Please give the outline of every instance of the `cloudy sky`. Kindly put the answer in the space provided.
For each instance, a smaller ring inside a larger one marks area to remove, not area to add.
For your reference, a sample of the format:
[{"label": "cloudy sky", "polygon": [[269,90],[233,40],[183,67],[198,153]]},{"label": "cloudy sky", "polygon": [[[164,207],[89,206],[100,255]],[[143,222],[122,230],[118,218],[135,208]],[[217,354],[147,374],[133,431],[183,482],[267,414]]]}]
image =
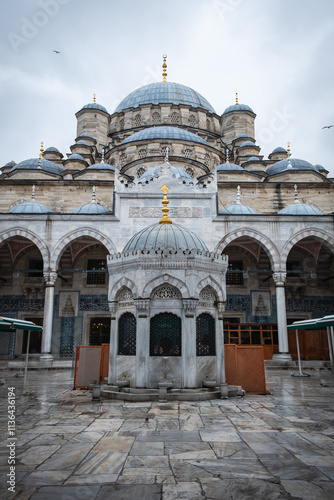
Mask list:
[{"label": "cloudy sky", "polygon": [[235,100],[235,93],[239,92],[239,102],[247,104],[256,112],[256,139],[266,157],[277,146],[286,147],[289,140],[293,156],[324,165],[334,178],[334,162],[333,157],[334,129],[321,129],[326,125],[334,125],[334,2],[329,0],[96,0],[14,0],[1,3],[0,30],[1,139],[0,166],[12,160],[18,162],[38,155],[41,141],[48,147],[55,145],[65,156],[76,136],[76,112],[91,101],[94,92],[98,101],[112,113],[123,97],[138,87],[161,79],[162,54],[168,54],[168,80],[184,84],[195,89],[207,98],[219,115]]}]

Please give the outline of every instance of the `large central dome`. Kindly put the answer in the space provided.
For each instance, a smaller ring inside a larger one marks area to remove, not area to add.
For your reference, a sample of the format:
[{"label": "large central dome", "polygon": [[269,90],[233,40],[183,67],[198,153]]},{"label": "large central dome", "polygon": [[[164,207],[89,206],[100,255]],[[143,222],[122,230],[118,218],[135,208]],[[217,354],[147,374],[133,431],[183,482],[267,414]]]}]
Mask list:
[{"label": "large central dome", "polygon": [[136,108],[142,105],[149,104],[157,105],[162,104],[186,105],[195,108],[201,108],[210,112],[211,113],[215,113],[214,109],[206,99],[200,94],[194,90],[186,86],[177,83],[167,82],[158,82],[143,86],[130,93],[127,97],[125,97],[117,107],[115,112],[119,113],[129,108]]}]

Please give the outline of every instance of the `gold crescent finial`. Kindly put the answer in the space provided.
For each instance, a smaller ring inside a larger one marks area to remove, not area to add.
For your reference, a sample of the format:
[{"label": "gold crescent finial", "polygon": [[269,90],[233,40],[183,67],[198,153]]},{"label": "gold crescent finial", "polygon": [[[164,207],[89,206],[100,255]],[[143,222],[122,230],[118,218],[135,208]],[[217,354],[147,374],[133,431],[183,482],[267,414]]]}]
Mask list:
[{"label": "gold crescent finial", "polygon": [[236,105],[238,105],[239,104],[238,99],[238,93],[236,93]]},{"label": "gold crescent finial", "polygon": [[291,155],[290,142],[288,142],[287,149],[288,157],[292,156]]},{"label": "gold crescent finial", "polygon": [[171,190],[170,189],[169,187],[164,184],[164,185],[159,189],[163,191],[164,195],[164,197],[162,203],[164,206],[162,210],[163,214],[164,214],[162,219],[159,222],[159,224],[172,224],[172,222],[167,216],[167,212],[168,214],[169,210],[166,206],[170,203],[169,202],[167,198],[167,191]]},{"label": "gold crescent finial", "polygon": [[94,92],[93,97],[93,103],[96,103],[96,95]]},{"label": "gold crescent finial", "polygon": [[163,56],[163,62],[162,66],[163,70],[162,74],[163,78],[163,82],[167,82],[167,64],[166,62],[167,56],[165,53]]},{"label": "gold crescent finial", "polygon": [[43,159],[44,151],[44,142],[41,142],[40,155],[40,159]]}]

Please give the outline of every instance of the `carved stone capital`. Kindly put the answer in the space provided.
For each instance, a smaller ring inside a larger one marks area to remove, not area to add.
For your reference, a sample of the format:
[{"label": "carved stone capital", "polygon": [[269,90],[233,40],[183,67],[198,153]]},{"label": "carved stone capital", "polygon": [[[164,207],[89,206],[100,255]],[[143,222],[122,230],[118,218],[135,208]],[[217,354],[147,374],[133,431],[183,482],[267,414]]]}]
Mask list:
[{"label": "carved stone capital", "polygon": [[117,302],[115,301],[109,301],[108,303],[109,311],[110,311],[112,315],[116,314],[117,308]]},{"label": "carved stone capital", "polygon": [[45,284],[48,288],[49,287],[55,286],[55,282],[56,282],[58,276],[56,272],[45,272],[43,273]]},{"label": "carved stone capital", "polygon": [[274,272],[273,275],[273,279],[275,283],[276,286],[285,286],[286,278],[286,273],[284,272]]},{"label": "carved stone capital", "polygon": [[195,313],[198,302],[198,299],[183,299],[183,307],[186,315],[194,315]]},{"label": "carved stone capital", "polygon": [[218,317],[219,319],[223,319],[223,313],[224,315],[226,303],[224,302],[218,301],[217,304]]},{"label": "carved stone capital", "polygon": [[149,309],[150,299],[145,299],[139,298],[141,299],[135,299],[134,302],[135,305],[138,313],[140,313],[141,317],[143,317],[149,313]]}]

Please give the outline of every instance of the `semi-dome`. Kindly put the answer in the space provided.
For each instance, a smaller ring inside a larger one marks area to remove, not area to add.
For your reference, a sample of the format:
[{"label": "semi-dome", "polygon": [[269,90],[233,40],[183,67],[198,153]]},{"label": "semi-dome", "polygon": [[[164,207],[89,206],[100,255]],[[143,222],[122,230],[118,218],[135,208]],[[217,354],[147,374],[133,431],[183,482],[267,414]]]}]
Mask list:
[{"label": "semi-dome", "polygon": [[248,157],[247,162],[260,161],[261,161],[260,158],[256,157],[257,156],[253,156],[249,158]]},{"label": "semi-dome", "polygon": [[182,250],[190,250],[194,249],[207,252],[208,248],[201,238],[191,231],[176,224],[162,224],[156,223],[142,230],[133,236],[125,246],[123,251],[125,252],[137,250],[155,250],[159,249]]},{"label": "semi-dome", "polygon": [[42,170],[49,173],[60,175],[63,171],[62,167],[51,161],[44,159],[35,158],[31,158],[23,161],[14,166],[10,171],[11,172],[18,170],[35,170],[40,168]]},{"label": "semi-dome", "polygon": [[71,160],[73,161],[75,160],[84,161],[86,162],[85,158],[81,155],[77,153],[74,153],[70,155],[67,160]]},{"label": "semi-dome", "polygon": [[246,141],[240,145],[239,148],[248,147],[259,147],[251,141]]},{"label": "semi-dome", "polygon": [[85,109],[89,109],[98,110],[103,112],[109,114],[106,108],[103,106],[97,103],[96,103],[92,102],[94,103],[89,103],[85,105],[81,108],[82,110]]},{"label": "semi-dome", "polygon": [[279,215],[303,215],[301,216],[310,215],[323,215],[323,214],[317,207],[304,203],[298,202],[290,205],[284,208],[277,213]]},{"label": "semi-dome", "polygon": [[86,170],[108,170],[115,171],[115,167],[107,163],[101,162],[89,166]]},{"label": "semi-dome", "polygon": [[14,167],[16,164],[16,162],[12,161],[11,161],[7,163],[2,167]]},{"label": "semi-dome", "polygon": [[95,140],[93,136],[87,133],[83,133],[78,136],[79,137],[84,137],[88,138],[93,139]]},{"label": "semi-dome", "polygon": [[78,140],[80,141],[76,141],[75,145],[84,145],[89,146],[87,142],[83,140]]},{"label": "semi-dome", "polygon": [[250,136],[246,133],[242,133],[238,135],[235,140],[237,139],[246,138],[250,138]]},{"label": "semi-dome", "polygon": [[220,214],[227,215],[225,214],[232,215],[254,215],[259,214],[256,210],[248,206],[244,205],[240,203],[235,203],[223,208],[219,213]]},{"label": "semi-dome", "polygon": [[200,94],[191,88],[177,83],[169,82],[155,82],[141,87],[132,92],[126,97],[125,97],[117,107],[114,113],[119,113],[130,108],[136,108],[146,104],[151,104],[156,105],[163,104],[184,105],[196,108],[200,108],[208,111],[211,113],[215,113],[214,109],[208,101]]},{"label": "semi-dome", "polygon": [[321,171],[323,171],[328,172],[326,168],[323,166],[319,164],[315,164],[314,167],[314,168],[320,172]]},{"label": "semi-dome", "polygon": [[54,213],[51,209],[44,205],[39,203],[34,200],[29,200],[31,201],[21,203],[14,206],[10,208],[8,212],[14,214],[43,214]]},{"label": "semi-dome", "polygon": [[280,153],[287,153],[287,150],[285,148],[281,147],[278,147],[274,149],[271,154]]},{"label": "semi-dome", "polygon": [[91,202],[81,206],[73,211],[74,214],[79,214],[92,215],[99,214],[97,215],[106,214],[110,214],[111,212],[107,207],[103,206],[98,203],[94,201],[91,201]]},{"label": "semi-dome", "polygon": [[255,114],[253,110],[248,105],[242,104],[235,104],[226,108],[223,114],[225,115],[226,114],[235,111],[247,111],[252,113]]},{"label": "semi-dome", "polygon": [[55,147],[49,147],[43,152],[46,153],[48,152],[53,153],[60,153],[60,151]]},{"label": "semi-dome", "polygon": [[155,127],[151,127],[135,133],[121,142],[122,145],[132,142],[139,141],[144,141],[156,139],[164,139],[177,140],[198,143],[209,147],[209,144],[203,139],[197,135],[183,129],[169,126],[159,126]]},{"label": "semi-dome", "polygon": [[304,160],[299,159],[295,158],[284,159],[279,161],[267,168],[266,172],[269,176],[280,173],[284,171],[290,170],[310,170],[317,171],[312,164]]},{"label": "semi-dome", "polygon": [[227,171],[240,170],[244,170],[242,166],[232,163],[227,162],[222,164],[221,164],[216,167],[217,172],[222,171]]},{"label": "semi-dome", "polygon": [[[193,182],[193,180],[191,176],[181,168],[179,167],[174,166],[167,163],[169,167],[172,174],[172,177],[180,179],[186,182]],[[161,164],[157,166],[149,169],[140,177],[138,182],[142,183],[148,181],[153,178],[158,177],[163,167]]]}]

